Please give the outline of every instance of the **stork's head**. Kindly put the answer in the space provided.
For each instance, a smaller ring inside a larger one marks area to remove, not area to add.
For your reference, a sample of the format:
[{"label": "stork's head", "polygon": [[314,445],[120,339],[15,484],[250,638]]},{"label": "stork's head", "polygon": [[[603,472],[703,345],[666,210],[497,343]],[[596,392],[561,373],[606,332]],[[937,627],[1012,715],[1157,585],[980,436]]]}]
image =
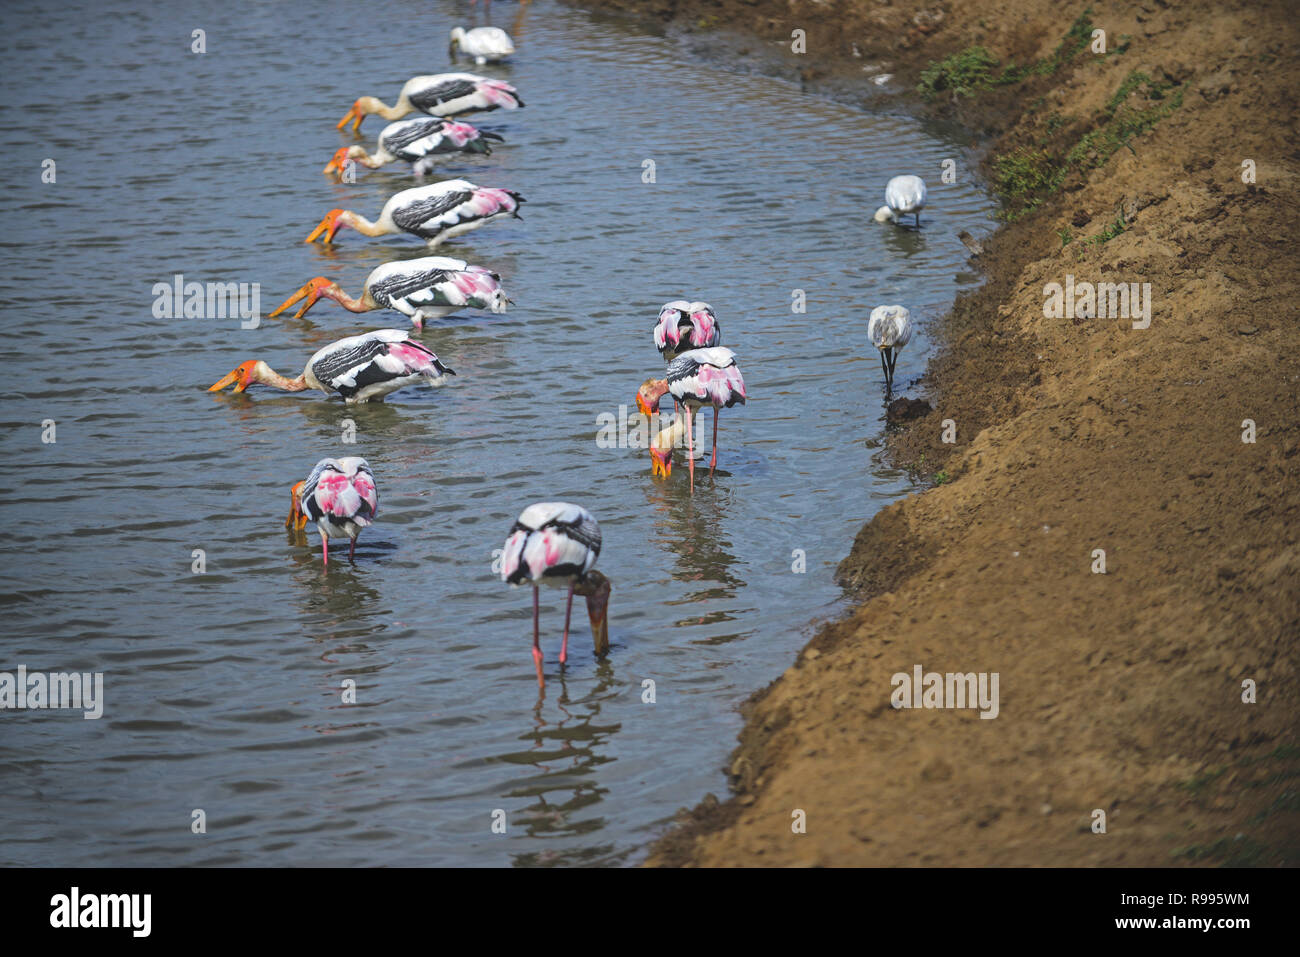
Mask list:
[{"label": "stork's head", "polygon": [[346,147],[341,147],[336,151],[331,160],[323,170],[324,174],[328,175],[333,173],[341,176],[345,170],[347,162],[352,159],[360,159],[365,157],[366,153],[363,147],[358,144]]},{"label": "stork's head", "polygon": [[639,411],[643,414],[649,416],[658,410],[659,402],[663,395],[667,393],[668,389],[667,381],[663,379],[652,379],[647,380],[638,390],[636,397],[636,403]]},{"label": "stork's head", "polygon": [[334,292],[338,289],[337,284],[323,276],[319,276],[312,279],[300,288],[283,303],[267,316],[272,319],[300,300],[306,300],[294,315],[295,319],[303,317],[320,298],[332,298]]},{"label": "stork's head", "polygon": [[887,205],[879,208],[875,213],[873,218],[877,222],[897,222],[898,218],[892,209]]},{"label": "stork's head", "polygon": [[357,99],[348,112],[338,123],[336,128],[341,130],[350,121],[354,121],[353,132],[358,131],[362,121],[366,115],[376,113],[383,109],[383,105],[376,97],[364,96]]},{"label": "stork's head", "polygon": [[595,653],[598,657],[608,653],[609,646],[607,613],[611,587],[609,580],[600,571],[590,570],[574,587],[574,593],[586,596],[589,618],[592,630]]},{"label": "stork's head", "polygon": [[665,449],[660,449],[652,445],[650,451],[652,462],[652,477],[659,477],[668,478],[671,474],[673,449],[671,445]]},{"label": "stork's head", "polygon": [[306,483],[305,480],[297,482],[291,489],[291,510],[285,524],[285,528],[290,528],[296,531],[306,526],[307,516],[301,509],[301,496],[302,490]]},{"label": "stork's head", "polygon": [[465,30],[459,26],[450,30],[449,49],[449,56],[454,60],[456,55],[465,36]]},{"label": "stork's head", "polygon": [[264,364],[259,361],[255,360],[249,360],[242,363],[224,377],[209,388],[208,392],[218,392],[231,385],[235,385],[234,392],[240,393],[246,390],[253,382],[257,381],[258,368]]},{"label": "stork's head", "polygon": [[347,224],[344,218],[346,211],[340,208],[336,208],[331,210],[305,240],[306,243],[313,243],[317,237],[323,236],[324,243],[331,243],[335,234],[342,226]]}]

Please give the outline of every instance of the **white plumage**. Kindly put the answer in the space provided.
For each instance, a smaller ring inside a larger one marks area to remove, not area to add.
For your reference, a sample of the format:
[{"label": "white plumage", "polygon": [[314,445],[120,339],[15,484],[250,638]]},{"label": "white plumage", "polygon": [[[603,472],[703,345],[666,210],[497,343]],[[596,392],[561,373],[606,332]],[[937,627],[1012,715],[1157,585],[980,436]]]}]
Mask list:
[{"label": "white plumage", "polygon": [[584,575],[593,567],[600,551],[601,537],[598,523],[586,509],[572,503],[545,502],[531,505],[519,516],[503,549],[501,571],[503,581],[512,585],[527,583],[560,586],[569,584],[570,579]]},{"label": "white plumage", "polygon": [[873,219],[880,222],[890,221],[897,223],[902,215],[915,214],[916,224],[919,228],[919,212],[925,205],[927,192],[924,182],[920,177],[913,175],[904,175],[890,178],[885,191],[886,205],[877,210]]},{"label": "white plumage", "polygon": [[454,28],[450,34],[450,50],[453,60],[458,50],[473,58],[478,65],[500,61],[514,54],[515,48],[511,37],[503,30],[497,27],[474,27],[468,31],[460,27]]},{"label": "white plumage", "polygon": [[611,586],[607,578],[593,567],[601,549],[601,531],[595,519],[584,507],[564,502],[544,502],[531,505],[522,512],[512,528],[502,552],[501,579],[511,585],[528,584],[533,585],[534,639],[532,648],[539,688],[544,688],[540,635],[538,590],[540,585],[568,586],[564,634],[559,661],[565,664],[573,595],[578,594],[586,597],[596,655],[604,655],[608,650],[608,625],[606,615]]},{"label": "white plumage", "polygon": [[328,541],[330,537],[348,537],[351,541],[349,560],[353,557],[356,540],[362,529],[372,524],[378,509],[378,495],[372,471],[364,457],[355,456],[336,459],[328,458],[319,461],[305,482],[299,483],[292,490],[293,506],[286,525],[296,529],[304,527],[309,520],[315,522],[322,538],[323,563],[328,564]]},{"label": "white plumage", "polygon": [[868,329],[868,335],[872,343],[880,352],[882,364],[887,383],[892,383],[894,369],[898,351],[909,342],[913,331],[909,311],[901,305],[885,305],[876,307],[870,314]]}]

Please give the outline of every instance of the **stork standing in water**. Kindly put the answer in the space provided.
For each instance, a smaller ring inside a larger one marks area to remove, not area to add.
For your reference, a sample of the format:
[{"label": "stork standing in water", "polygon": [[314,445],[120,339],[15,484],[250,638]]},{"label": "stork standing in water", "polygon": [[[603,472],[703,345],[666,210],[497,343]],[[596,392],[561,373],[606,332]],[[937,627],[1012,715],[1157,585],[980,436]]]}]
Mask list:
[{"label": "stork standing in water", "polygon": [[388,121],[398,119],[416,111],[439,117],[452,117],[470,113],[500,109],[513,110],[525,105],[513,86],[503,81],[491,79],[468,73],[448,73],[413,77],[403,85],[396,103],[391,108],[372,96],[359,97],[337,125],[338,130],[353,120],[353,131],[358,130],[365,115],[377,114]]},{"label": "stork standing in water", "polygon": [[419,175],[426,173],[438,162],[457,155],[491,155],[490,141],[503,141],[499,134],[479,130],[470,124],[437,117],[417,117],[391,123],[380,132],[374,154],[368,154],[361,145],[340,147],[322,173],[342,176],[349,160],[372,170],[397,161],[410,162]]},{"label": "stork standing in water", "polygon": [[909,311],[900,305],[877,306],[869,316],[868,335],[872,343],[879,350],[887,388],[892,388],[893,376],[898,353],[910,340],[912,333],[912,327]]},{"label": "stork standing in water", "polygon": [[920,177],[912,175],[903,175],[890,179],[885,190],[886,205],[879,208],[874,215],[875,222],[891,221],[898,225],[900,216],[914,214],[917,229],[920,225],[919,212],[925,206],[927,194],[925,184]]},{"label": "stork standing in water", "polygon": [[392,308],[409,317],[416,330],[421,330],[425,320],[444,317],[465,308],[488,310],[497,314],[505,312],[509,301],[501,287],[499,275],[485,268],[447,257],[425,257],[417,259],[387,263],[376,268],[366,277],[361,298],[352,298],[335,282],[320,276],[313,278],[273,311],[267,318],[274,318],[299,301],[306,299],[292,318],[302,318],[320,298],[333,300],[351,312],[358,313],[384,308]]},{"label": "stork standing in water", "polygon": [[654,343],[667,363],[681,353],[693,349],[721,345],[720,325],[710,304],[700,301],[688,302],[684,300],[677,300],[665,304],[661,309],[653,331]]},{"label": "stork standing in water", "polygon": [[533,584],[534,634],[533,653],[539,688],[544,688],[539,621],[539,586],[567,587],[566,619],[559,662],[563,665],[567,660],[567,644],[574,593],[586,597],[596,656],[604,656],[609,648],[607,613],[611,584],[603,574],[593,568],[601,549],[601,533],[595,518],[585,508],[571,503],[545,502],[531,505],[522,512],[506,540],[501,559],[501,580],[511,585]]},{"label": "stork standing in water", "polygon": [[327,458],[318,462],[308,478],[294,485],[291,491],[292,507],[285,526],[297,530],[304,528],[309,520],[315,521],[322,540],[323,565],[328,566],[328,541],[330,537],[348,537],[351,541],[348,559],[353,561],[356,540],[363,528],[372,524],[378,509],[378,495],[373,474],[365,458],[353,456],[339,459]]},{"label": "stork standing in water", "polygon": [[234,392],[241,393],[255,383],[265,384],[284,391],[295,392],[311,389],[340,394],[348,405],[382,400],[390,393],[405,386],[421,382],[434,386],[443,384],[446,375],[455,375],[454,371],[442,364],[435,353],[420,343],[410,340],[406,332],[398,330],[379,330],[340,340],[321,349],[311,357],[301,375],[293,379],[280,375],[261,360],[247,360],[209,388],[208,392],[218,392],[234,384]]},{"label": "stork standing in water", "polygon": [[377,220],[372,222],[356,213],[338,208],[331,210],[305,240],[309,244],[321,236],[324,243],[331,243],[339,229],[348,226],[367,236],[376,236],[406,232],[425,240],[431,249],[445,240],[465,233],[502,218],[517,217],[519,206],[524,200],[519,193],[504,189],[479,187],[465,180],[449,180],[398,192],[386,202]]},{"label": "stork standing in water", "polygon": [[[688,444],[688,459],[692,492],[694,467],[692,419],[699,408],[706,404],[714,407],[713,452],[710,467],[711,474],[717,463],[717,435],[718,417],[721,408],[746,403],[747,399],[744,382],[732,351],[724,346],[682,352],[668,364],[665,379],[649,379],[641,386],[636,397],[637,406],[643,414],[650,415],[657,410],[663,395],[668,394],[687,408],[683,417]],[[672,443],[665,452],[657,447],[652,443],[651,453],[660,472],[666,477],[671,474]]]},{"label": "stork standing in water", "polygon": [[450,33],[449,56],[455,62],[458,52],[473,58],[477,65],[499,62],[515,54],[515,48],[511,37],[501,28],[490,26],[483,26],[466,30],[460,27],[453,28]]}]

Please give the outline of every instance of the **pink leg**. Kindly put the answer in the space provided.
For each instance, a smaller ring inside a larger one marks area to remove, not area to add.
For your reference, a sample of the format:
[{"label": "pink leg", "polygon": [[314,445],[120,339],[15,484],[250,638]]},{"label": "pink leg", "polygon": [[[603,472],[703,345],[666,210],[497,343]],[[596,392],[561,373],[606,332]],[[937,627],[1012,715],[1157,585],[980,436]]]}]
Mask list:
[{"label": "pink leg", "polygon": [[536,668],[539,688],[545,687],[542,669],[542,654],[539,643],[539,591],[538,586],[534,586],[534,643],[532,651]]},{"label": "pink leg", "polygon": [[711,475],[716,466],[717,458],[717,435],[719,408],[715,406],[715,411],[713,433],[713,450],[710,468]]},{"label": "pink leg", "polygon": [[688,407],[686,411],[686,419],[688,439],[688,464],[690,475],[690,488],[693,493],[693,484],[694,462],[693,457],[692,410]]},{"label": "pink leg", "polygon": [[354,556],[356,541],[355,537],[351,541],[349,552],[349,562],[354,564]]},{"label": "pink leg", "polygon": [[322,534],[322,536],[323,565],[328,565],[328,537]]},{"label": "pink leg", "polygon": [[576,582],[571,582],[568,593],[566,608],[566,616],[562,647],[559,660],[562,666],[567,660],[567,641],[569,633],[571,611],[573,599],[574,589]]}]

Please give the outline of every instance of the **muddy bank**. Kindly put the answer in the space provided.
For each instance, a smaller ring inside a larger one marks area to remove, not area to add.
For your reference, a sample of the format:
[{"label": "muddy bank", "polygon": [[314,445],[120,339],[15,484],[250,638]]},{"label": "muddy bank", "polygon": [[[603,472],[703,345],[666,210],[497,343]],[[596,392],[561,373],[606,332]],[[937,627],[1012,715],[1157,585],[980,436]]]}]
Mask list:
[{"label": "muddy bank", "polygon": [[[837,2],[588,2],[603,15],[637,15],[681,37],[687,55],[723,56],[736,67],[779,74],[842,98],[910,108],[968,129],[986,175],[1004,197],[1007,221],[974,258],[988,281],[942,319],[943,349],[910,394],[933,407],[893,432],[884,453],[917,472],[918,492],[884,510],[860,532],[839,573],[862,604],[817,635],[785,673],[746,705],[746,726],[729,768],[733,796],[701,803],[655,846],[653,865],[1128,864],[1295,864],[1300,843],[1295,661],[1300,624],[1300,361],[1296,325],[1297,35],[1294,12],[1285,3],[1059,4],[1049,0]],[[999,673],[999,715],[982,721],[975,710],[892,709],[892,677],[924,671]],[[1045,315],[1048,284],[1133,283],[1134,303],[1149,295],[1150,315],[1094,317],[1084,298]],[[807,54],[790,53],[792,30],[806,31]],[[1106,30],[1106,53],[1093,51],[1093,29]],[[806,813],[806,833],[791,832],[795,809]]]}]

